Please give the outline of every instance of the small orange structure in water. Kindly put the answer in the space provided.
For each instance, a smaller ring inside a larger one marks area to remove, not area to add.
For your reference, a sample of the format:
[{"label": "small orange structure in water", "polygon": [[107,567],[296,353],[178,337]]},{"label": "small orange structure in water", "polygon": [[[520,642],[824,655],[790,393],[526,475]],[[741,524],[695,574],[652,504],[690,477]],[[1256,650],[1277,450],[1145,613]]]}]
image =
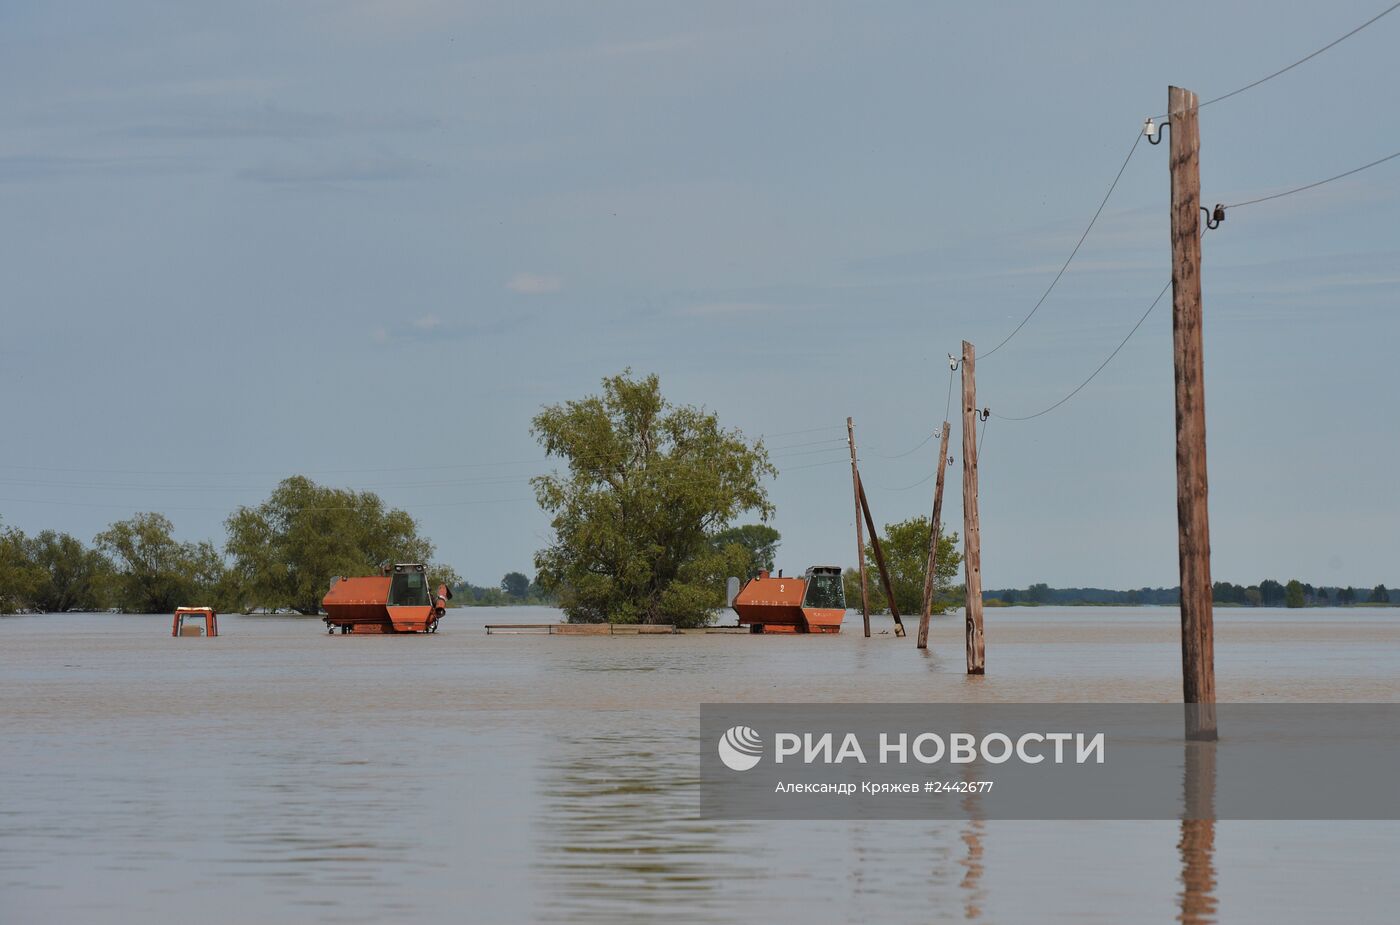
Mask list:
[{"label": "small orange structure in water", "polygon": [[[218,636],[217,613],[210,607],[181,607],[176,609],[172,622],[172,636],[201,636],[214,637]],[[187,627],[184,624],[187,619],[204,621],[202,627],[192,625]]]},{"label": "small orange structure in water", "polygon": [[748,625],[752,633],[839,633],[846,609],[840,568],[833,566],[816,566],[808,569],[803,578],[772,576],[765,570],[745,584],[731,603],[741,625]]},{"label": "small orange structure in water", "polygon": [[344,634],[434,633],[452,592],[445,584],[439,586],[435,600],[430,599],[425,565],[413,563],[384,566],[381,575],[369,577],[335,577],[322,604],[327,614],[323,619],[332,635],[338,629]]}]

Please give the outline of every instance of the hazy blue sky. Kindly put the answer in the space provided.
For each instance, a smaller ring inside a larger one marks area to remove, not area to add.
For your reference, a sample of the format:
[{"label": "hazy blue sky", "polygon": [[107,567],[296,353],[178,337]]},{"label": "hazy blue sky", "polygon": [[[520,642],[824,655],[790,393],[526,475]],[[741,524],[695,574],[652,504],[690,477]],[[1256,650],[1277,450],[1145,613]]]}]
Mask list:
[{"label": "hazy blue sky", "polygon": [[[85,537],[138,510],[166,510],[183,538],[222,538],[222,517],[293,472],[379,493],[418,516],[445,560],[479,584],[530,566],[549,529],[524,479],[549,467],[527,429],[540,405],[580,396],[623,367],[658,372],[670,399],[708,406],[748,435],[771,434],[783,568],[855,559],[844,417],[854,415],[872,507],[886,523],[928,510],[932,472],[934,444],[898,459],[943,419],[948,354],[966,337],[987,351],[1027,312],[1075,242],[1146,116],[1164,112],[1169,82],[1216,96],[1287,64],[1379,12],[1386,0],[1326,3],[460,3],[423,1],[5,3],[0,14],[0,517],[29,532],[52,526]],[[1214,575],[1237,581],[1294,576],[1317,583],[1398,583],[1400,160],[1318,190],[1233,213],[1205,242],[1206,358]],[[981,469],[986,585],[1171,585],[1177,581],[1170,311],[1165,301],[1101,377],[1059,411],[1029,423],[990,421]],[[1319,179],[1400,149],[1400,11],[1295,71],[1201,113],[1203,200],[1232,202]],[[1169,276],[1167,146],[1140,145],[1100,223],[1055,293],[1015,340],[980,366],[981,402],[1008,416],[1039,410],[1085,378],[1127,331]],[[944,506],[960,529],[958,477]]]}]

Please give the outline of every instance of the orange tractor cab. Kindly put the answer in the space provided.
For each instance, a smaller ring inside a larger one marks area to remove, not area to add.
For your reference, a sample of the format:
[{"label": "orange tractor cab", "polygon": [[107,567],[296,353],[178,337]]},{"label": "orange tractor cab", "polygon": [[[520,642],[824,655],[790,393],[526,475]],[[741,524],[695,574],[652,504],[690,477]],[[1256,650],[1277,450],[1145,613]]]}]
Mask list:
[{"label": "orange tractor cab", "polygon": [[816,566],[808,569],[802,578],[783,577],[781,571],[775,578],[766,570],[747,582],[735,596],[732,603],[740,625],[748,625],[752,633],[838,633],[846,611],[841,569],[835,566]]},{"label": "orange tractor cab", "polygon": [[380,575],[369,577],[335,577],[322,604],[326,614],[323,619],[332,635],[338,628],[342,634],[436,633],[439,619],[445,614],[447,601],[451,599],[451,591],[445,584],[438,587],[436,599],[430,598],[425,564],[410,563],[382,567]]},{"label": "orange tractor cab", "polygon": [[[199,636],[214,637],[218,636],[217,613],[210,607],[179,607],[174,613],[172,623],[172,636]],[[202,621],[202,626],[193,624],[185,627],[185,620],[195,620]]]}]

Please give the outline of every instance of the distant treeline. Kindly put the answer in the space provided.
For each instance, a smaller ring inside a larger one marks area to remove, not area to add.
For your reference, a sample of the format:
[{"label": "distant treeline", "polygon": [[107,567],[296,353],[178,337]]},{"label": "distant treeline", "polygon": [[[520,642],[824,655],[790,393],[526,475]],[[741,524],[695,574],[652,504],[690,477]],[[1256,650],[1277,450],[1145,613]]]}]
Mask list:
[{"label": "distant treeline", "polygon": [[510,572],[503,576],[499,586],[491,587],[476,586],[465,580],[453,586],[452,606],[508,606],[523,605],[554,606],[557,600],[522,572]]},{"label": "distant treeline", "polygon": [[[1383,583],[1369,589],[1351,587],[1317,586],[1294,579],[1287,583],[1267,578],[1256,585],[1245,586],[1226,582],[1216,582],[1213,587],[1213,601],[1221,605],[1268,607],[1388,606],[1394,604],[1390,590]],[[993,605],[1022,606],[1052,605],[1069,606],[1109,606],[1176,605],[1180,603],[1180,586],[1121,590],[1094,588],[1052,588],[1042,582],[1023,589],[984,590],[984,602]]]}]

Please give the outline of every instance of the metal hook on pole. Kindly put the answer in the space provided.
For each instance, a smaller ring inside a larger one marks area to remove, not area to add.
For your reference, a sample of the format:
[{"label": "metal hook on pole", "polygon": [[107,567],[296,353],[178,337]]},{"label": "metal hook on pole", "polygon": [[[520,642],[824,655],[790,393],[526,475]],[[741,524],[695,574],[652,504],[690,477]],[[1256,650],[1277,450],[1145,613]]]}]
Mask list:
[{"label": "metal hook on pole", "polygon": [[1158,145],[1162,140],[1162,132],[1170,126],[1170,119],[1164,119],[1160,126],[1156,125],[1153,118],[1150,117],[1145,120],[1142,133],[1152,145]]},{"label": "metal hook on pole", "polygon": [[950,352],[947,356],[948,358],[950,371],[957,371],[962,363],[962,358],[953,356]]},{"label": "metal hook on pole", "polygon": [[1206,213],[1205,225],[1207,229],[1215,230],[1225,219],[1225,207],[1221,204],[1217,203],[1213,211],[1202,205],[1200,210]]}]

